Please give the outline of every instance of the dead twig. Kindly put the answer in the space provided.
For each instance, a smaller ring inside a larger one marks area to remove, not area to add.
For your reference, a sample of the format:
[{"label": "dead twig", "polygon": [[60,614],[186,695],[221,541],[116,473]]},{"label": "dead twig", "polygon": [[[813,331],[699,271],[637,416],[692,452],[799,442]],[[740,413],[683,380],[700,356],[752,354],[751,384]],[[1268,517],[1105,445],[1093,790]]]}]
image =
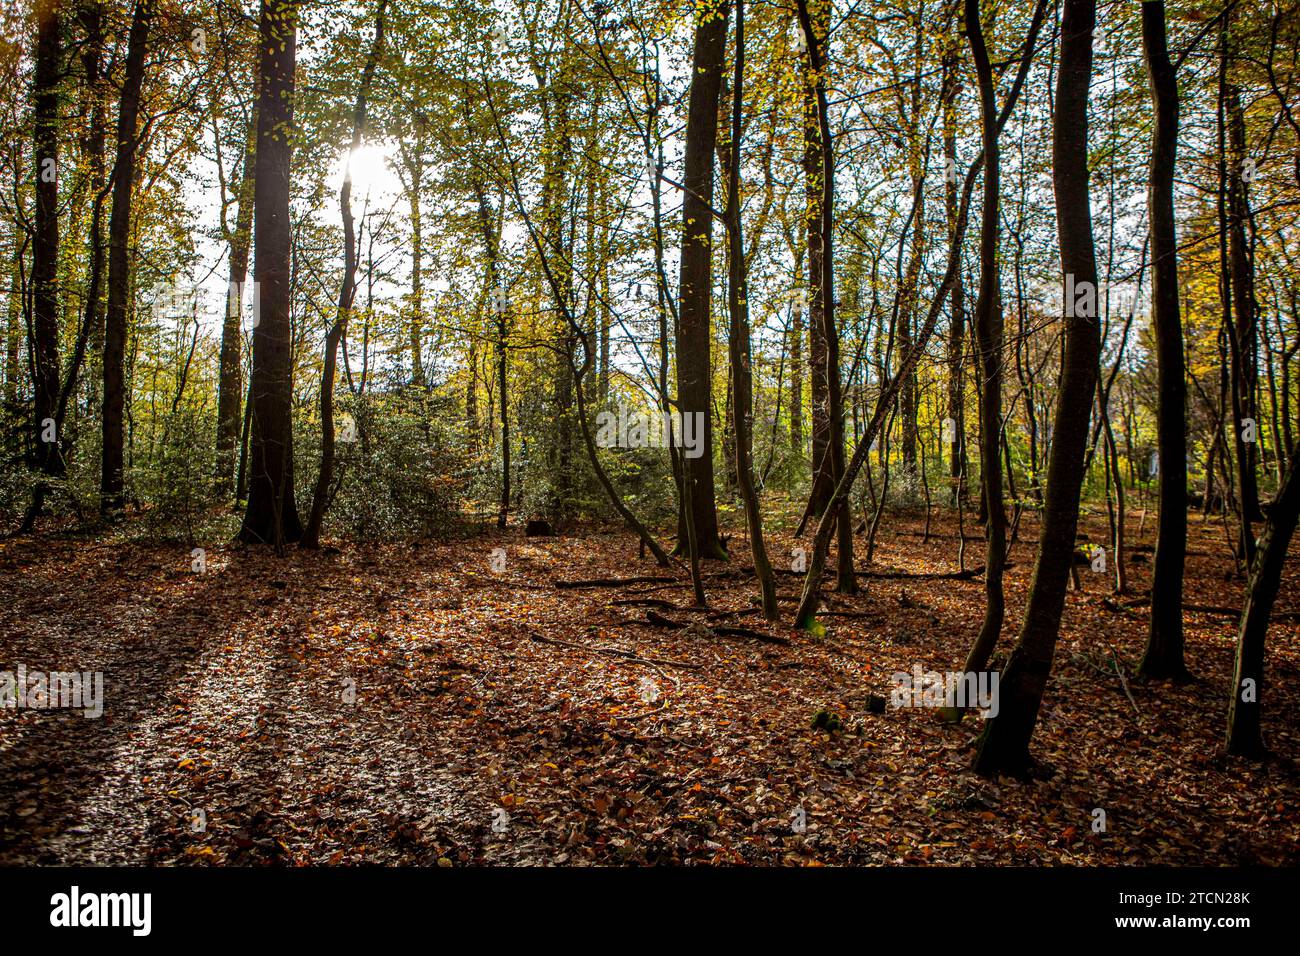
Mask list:
[{"label": "dead twig", "polygon": [[1141,720],[1141,712],[1131,692],[1127,681],[1125,677],[1117,654],[1111,645],[1111,652],[1116,671],[1124,691],[1138,715],[1139,723]]}]

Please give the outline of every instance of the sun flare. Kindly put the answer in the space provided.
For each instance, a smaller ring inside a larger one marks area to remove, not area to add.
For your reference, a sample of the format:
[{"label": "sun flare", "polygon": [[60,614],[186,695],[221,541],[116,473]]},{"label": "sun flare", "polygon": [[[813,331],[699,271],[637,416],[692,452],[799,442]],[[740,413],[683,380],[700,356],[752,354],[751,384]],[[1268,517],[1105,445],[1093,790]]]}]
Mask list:
[{"label": "sun flare", "polygon": [[357,197],[393,194],[400,190],[400,180],[390,161],[390,151],[381,143],[366,143],[349,156],[347,149],[339,157],[335,174],[335,181],[341,185],[343,177],[350,164],[353,186],[353,195]]}]

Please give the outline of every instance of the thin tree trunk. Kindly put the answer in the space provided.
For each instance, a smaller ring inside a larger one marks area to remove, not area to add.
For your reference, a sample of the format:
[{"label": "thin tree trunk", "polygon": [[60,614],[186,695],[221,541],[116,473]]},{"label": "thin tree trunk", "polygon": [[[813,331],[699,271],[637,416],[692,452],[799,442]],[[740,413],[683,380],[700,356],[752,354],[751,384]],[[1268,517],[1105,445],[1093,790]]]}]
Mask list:
[{"label": "thin tree trunk", "polygon": [[1109,470],[1116,500],[1114,530],[1112,541],[1115,570],[1115,593],[1119,595],[1127,594],[1126,546],[1126,493],[1119,466],[1118,450],[1108,410],[1103,408],[1100,413],[1103,417],[1106,446],[1106,466]]},{"label": "thin tree trunk", "polygon": [[5,344],[5,373],[4,402],[6,411],[16,417],[18,402],[18,382],[20,374],[19,356],[21,345],[25,293],[22,264],[25,253],[24,244],[15,241],[9,295]]},{"label": "thin tree trunk", "polygon": [[[105,108],[102,88],[104,35],[103,12],[101,0],[93,0],[79,7],[78,16],[86,35],[82,58],[87,94],[91,102],[88,130],[83,140],[83,150],[88,155],[92,201],[90,232],[88,239],[88,276],[81,324],[75,341],[73,355],[65,374],[54,417],[57,433],[62,436],[68,406],[74,394],[89,342],[102,339],[102,315],[105,254],[103,228],[104,210],[111,188],[107,181],[105,166]],[[70,445],[61,442],[61,448],[67,453]]]},{"label": "thin tree trunk", "polygon": [[[815,72],[805,37],[805,65],[802,77],[803,166],[805,193],[804,236],[807,253],[807,294],[811,415],[811,484],[805,518],[821,519],[833,492],[836,479],[830,455],[832,414],[828,393],[827,345],[825,315],[826,304],[822,279],[824,268],[822,232],[822,204],[825,191],[822,174],[823,158]],[[829,15],[829,4],[820,4],[816,28],[826,28],[824,17]],[[796,15],[796,28],[802,33],[804,28]]]},{"label": "thin tree trunk", "polygon": [[989,720],[974,765],[980,773],[1024,773],[1031,766],[1028,747],[1052,667],[1076,538],[1079,500],[1100,349],[1100,333],[1096,304],[1097,269],[1093,244],[1088,171],[1087,111],[1092,62],[1092,35],[1095,23],[1095,0],[1064,0],[1058,80],[1053,127],[1053,172],[1065,302],[1065,350],[1055,412],[1038,554],[1021,633],[999,682],[997,714]]},{"label": "thin tree trunk", "polygon": [[[964,439],[963,364],[965,310],[964,285],[959,274],[953,285],[947,347],[948,382],[947,399],[947,417],[952,431],[947,446],[949,476],[952,482],[954,501],[961,482]],[[945,205],[949,243],[953,241],[955,232],[959,186],[956,169],[956,101],[960,91],[957,48],[954,43],[944,60],[944,131]]]},{"label": "thin tree trunk", "polygon": [[[829,448],[827,454],[832,476],[838,487],[845,475],[844,407],[840,365],[839,337],[835,314],[833,235],[834,213],[834,160],[826,89],[824,44],[827,39],[813,20],[806,0],[798,0],[797,8],[801,26],[806,38],[810,66],[815,76],[816,109],[821,157],[819,219],[818,225],[821,268],[819,277],[819,287],[822,300],[822,324],[825,347],[826,396],[829,418]],[[837,591],[847,594],[857,593],[857,583],[854,562],[850,496],[851,480],[843,495],[835,495],[832,515],[837,525]]]},{"label": "thin tree trunk", "polygon": [[509,310],[504,288],[498,275],[497,266],[499,236],[483,185],[475,180],[474,189],[480,227],[487,259],[487,279],[491,309],[496,319],[496,372],[500,411],[502,459],[502,489],[497,519],[498,529],[506,528],[510,506],[510,431],[508,389],[508,360]]},{"label": "thin tree trunk", "polygon": [[422,208],[424,155],[423,150],[423,136],[417,136],[413,155],[409,156],[403,151],[410,179],[407,190],[411,230],[411,274],[410,313],[407,332],[412,374],[412,385],[417,388],[425,387],[426,375],[423,363],[422,345],[424,324],[423,271],[423,223]]},{"label": "thin tree trunk", "polygon": [[[803,344],[804,322],[803,302],[797,301],[792,306],[790,332],[790,450],[792,456],[797,462],[804,454],[803,380]],[[797,258],[795,265],[797,276],[800,263]]]},{"label": "thin tree trunk", "polygon": [[1292,461],[1285,481],[1268,512],[1268,520],[1261,535],[1238,628],[1238,643],[1230,694],[1226,740],[1228,753],[1257,758],[1266,755],[1261,733],[1261,718],[1265,643],[1270,615],[1277,596],[1290,541],[1300,515],[1300,462]]},{"label": "thin tree trunk", "polygon": [[768,620],[775,620],[778,612],[774,578],[763,536],[762,517],[752,471],[752,373],[746,261],[741,227],[740,162],[745,54],[744,0],[735,0],[735,43],[727,197],[726,223],[730,249],[729,264],[728,300],[731,321],[729,334],[736,476],[744,504],[756,577],[759,583],[763,613]]},{"label": "thin tree trunk", "polygon": [[981,472],[986,503],[985,614],[980,631],[969,653],[964,671],[983,671],[999,639],[1005,612],[1003,573],[1005,564],[1007,523],[1004,506],[1001,465],[1003,329],[998,258],[1000,219],[1000,159],[994,78],[983,35],[979,0],[965,0],[965,26],[978,81],[983,132],[984,180],[980,245],[980,276],[974,321],[982,374],[979,401],[981,428]]},{"label": "thin tree trunk", "polygon": [[1179,120],[1179,102],[1175,72],[1167,50],[1164,0],[1150,0],[1142,5],[1142,37],[1155,116],[1151,148],[1148,193],[1148,214],[1152,254],[1152,321],[1156,344],[1159,404],[1157,423],[1159,458],[1159,516],[1152,584],[1152,610],[1146,650],[1138,670],[1143,676],[1187,680],[1190,676],[1185,666],[1182,609],[1183,578],[1187,536],[1186,391],[1178,282],[1176,224],[1173,195]]},{"label": "thin tree trunk", "polygon": [[1229,148],[1228,233],[1230,263],[1232,271],[1232,298],[1234,315],[1236,380],[1240,403],[1233,428],[1238,437],[1239,467],[1239,492],[1244,518],[1250,522],[1262,521],[1257,474],[1259,440],[1245,442],[1241,437],[1247,419],[1255,422],[1257,435],[1263,430],[1258,428],[1257,396],[1258,386],[1257,335],[1257,311],[1253,247],[1247,232],[1251,217],[1247,181],[1243,172],[1247,159],[1245,125],[1240,89],[1234,84],[1228,84],[1225,105]]},{"label": "thin tree trunk", "polygon": [[233,490],[236,465],[236,449],[240,439],[241,409],[244,387],[242,372],[242,304],[251,246],[256,164],[255,160],[257,119],[254,111],[246,141],[235,226],[229,241],[229,278],[219,360],[217,442],[217,492],[228,497]]},{"label": "thin tree trunk", "polygon": [[305,548],[319,548],[324,513],[331,497],[335,454],[333,395],[337,366],[338,345],[345,333],[355,300],[357,264],[357,242],[354,216],[351,207],[352,179],[352,162],[366,137],[368,100],[378,59],[383,47],[387,1],[380,0],[376,15],[373,43],[364,67],[354,107],[352,135],[339,198],[340,212],[344,230],[344,272],[338,299],[335,321],[327,334],[320,397],[321,427],[321,459],[308,519],[300,545]]},{"label": "thin tree trunk", "polygon": [[[921,11],[914,13],[916,21],[915,52],[915,68],[911,85],[912,96],[909,121],[907,125],[909,174],[911,181],[911,234],[909,256],[899,295],[897,333],[899,349],[905,351],[911,346],[920,291],[921,271],[927,252],[927,228],[925,204],[925,181],[928,147],[922,145],[921,114],[921,53],[925,36]],[[913,494],[917,468],[919,387],[915,371],[903,386],[900,400],[901,432],[901,472],[909,494]]]},{"label": "thin tree trunk", "polygon": [[[58,263],[60,239],[58,217],[59,130],[60,81],[63,67],[62,12],[60,0],[49,0],[38,7],[38,29],[35,53],[33,96],[33,176],[35,183],[35,205],[32,246],[32,340],[30,344],[34,382],[32,462],[44,476],[58,476],[64,469],[57,430],[51,441],[48,429],[54,417],[60,384]],[[40,512],[47,485],[39,482],[31,511],[31,520]]]},{"label": "thin tree trunk", "polygon": [[1219,220],[1220,287],[1224,334],[1228,345],[1231,419],[1229,425],[1236,472],[1236,502],[1240,528],[1239,547],[1247,569],[1253,564],[1255,541],[1252,526],[1260,518],[1252,447],[1248,448],[1242,437],[1243,420],[1250,415],[1250,376],[1247,368],[1249,343],[1245,335],[1252,321],[1251,300],[1239,287],[1245,276],[1244,239],[1241,234],[1242,194],[1241,171],[1232,167],[1243,159],[1229,143],[1236,140],[1231,100],[1235,89],[1227,82],[1231,62],[1230,39],[1231,16],[1225,15],[1221,29],[1217,93],[1218,179],[1217,211]]}]

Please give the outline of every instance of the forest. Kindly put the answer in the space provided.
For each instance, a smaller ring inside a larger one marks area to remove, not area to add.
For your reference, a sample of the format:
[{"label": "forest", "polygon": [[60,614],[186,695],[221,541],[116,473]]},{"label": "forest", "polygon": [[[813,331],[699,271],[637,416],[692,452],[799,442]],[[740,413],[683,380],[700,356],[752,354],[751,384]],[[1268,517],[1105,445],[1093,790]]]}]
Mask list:
[{"label": "forest", "polygon": [[0,865],[557,865],[1294,865],[1300,858],[1300,566],[1291,545],[1300,505],[1300,1],[1289,0],[20,0],[0,13]]}]

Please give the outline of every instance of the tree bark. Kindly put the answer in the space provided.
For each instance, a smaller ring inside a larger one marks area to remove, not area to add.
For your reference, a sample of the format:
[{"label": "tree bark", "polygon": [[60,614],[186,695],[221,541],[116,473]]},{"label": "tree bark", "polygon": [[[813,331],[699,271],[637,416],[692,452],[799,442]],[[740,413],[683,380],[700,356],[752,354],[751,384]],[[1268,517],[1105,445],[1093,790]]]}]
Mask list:
[{"label": "tree bark", "polygon": [[227,496],[234,490],[236,453],[240,438],[243,390],[242,361],[242,300],[250,253],[255,185],[256,128],[257,120],[254,112],[246,141],[235,226],[229,241],[229,279],[219,358],[217,452],[217,488],[219,493]]},{"label": "tree bark", "polygon": [[1004,506],[1000,456],[1002,425],[1001,399],[1004,350],[998,255],[1000,220],[1000,154],[995,83],[981,25],[979,0],[965,0],[965,26],[978,82],[983,133],[984,181],[980,244],[980,275],[974,323],[982,373],[979,400],[981,428],[980,454],[982,483],[986,505],[985,614],[980,631],[968,656],[965,671],[983,671],[998,641],[1005,614],[1003,576],[1006,557],[1007,522]]},{"label": "tree bark", "polygon": [[103,57],[105,40],[104,0],[83,0],[78,10],[78,18],[85,32],[82,60],[89,106],[89,127],[83,139],[83,150],[88,156],[92,197],[90,233],[87,240],[88,275],[82,324],[74,349],[74,355],[66,374],[55,417],[60,433],[89,343],[93,342],[102,349],[103,326],[105,246],[104,241],[104,212],[111,188],[106,172],[106,109],[104,93],[105,77]]},{"label": "tree bark", "polygon": [[[35,54],[33,94],[33,151],[35,195],[32,247],[32,341],[30,345],[34,376],[32,462],[44,476],[59,476],[65,471],[59,445],[62,436],[55,434],[53,441],[46,441],[48,423],[53,420],[60,384],[58,259],[59,255],[58,191],[60,82],[62,71],[62,12],[60,0],[50,0],[38,9],[38,30]],[[32,511],[39,513],[44,496],[44,483],[39,483]]]},{"label": "tree bark", "polygon": [[136,0],[128,41],[128,49],[118,117],[116,155],[113,177],[113,194],[109,230],[108,292],[103,361],[103,390],[101,481],[101,508],[106,514],[121,509],[124,503],[124,466],[126,385],[125,364],[131,268],[129,243],[132,232],[132,199],[138,155],[137,125],[153,9],[151,0]]},{"label": "tree bark", "polygon": [[244,542],[273,544],[277,549],[301,539],[302,531],[294,494],[292,414],[292,375],[290,183],[298,10],[297,0],[263,0],[259,25],[260,57],[254,216],[255,280],[259,296],[258,320],[253,332],[253,349],[248,504],[239,537]]},{"label": "tree bark", "polygon": [[[682,456],[682,481],[692,485],[683,499],[690,499],[696,540],[702,557],[725,559],[726,554],[719,536],[715,501],[711,404],[711,329],[713,182],[714,158],[717,142],[718,112],[729,9],[728,0],[713,0],[702,5],[697,14],[686,135],[678,325],[676,339],[679,413],[695,417],[703,451],[697,458]],[[679,522],[677,551],[685,550],[689,542],[684,514]]]},{"label": "tree bark", "polygon": [[[826,304],[823,287],[824,271],[822,225],[822,206],[825,189],[822,172],[823,154],[817,96],[817,83],[809,52],[805,52],[805,64],[802,78],[803,164],[805,183],[804,235],[807,257],[807,293],[806,298],[809,340],[809,374],[811,409],[811,486],[805,516],[820,520],[833,493],[836,479],[830,455],[832,414],[828,393],[827,345],[825,316]],[[824,20],[820,8],[816,27],[824,27]],[[803,27],[796,16],[796,26],[802,35]],[[828,14],[829,5],[821,5]]]},{"label": "tree bark", "polygon": [[1261,716],[1265,642],[1270,615],[1277,595],[1290,541],[1300,515],[1300,462],[1293,460],[1282,488],[1268,512],[1268,519],[1260,538],[1238,629],[1238,643],[1230,695],[1226,742],[1228,753],[1257,758],[1266,755],[1261,733]]},{"label": "tree bark", "polygon": [[[953,482],[953,501],[960,492],[960,480],[963,474],[964,438],[963,364],[965,309],[964,285],[960,273],[953,285],[947,347],[948,382],[947,387],[947,417],[952,427],[951,441],[947,441],[948,473]],[[955,45],[944,60],[944,116],[945,208],[950,244],[955,234],[959,184],[956,173],[956,102],[960,91],[958,54]]]},{"label": "tree bark", "polygon": [[409,151],[403,143],[402,155],[410,180],[405,183],[410,214],[411,238],[411,269],[410,312],[407,330],[408,347],[410,351],[412,385],[416,388],[425,388],[426,382],[422,350],[424,322],[423,267],[424,247],[422,203],[424,163],[424,139],[422,128],[416,135],[414,145]]},{"label": "tree bark", "polygon": [[1152,255],[1152,321],[1156,344],[1159,409],[1157,428],[1159,456],[1159,518],[1152,584],[1152,612],[1146,650],[1138,670],[1143,676],[1184,680],[1190,677],[1185,666],[1182,615],[1182,595],[1187,533],[1187,464],[1184,357],[1178,284],[1176,225],[1173,196],[1179,117],[1179,102],[1175,70],[1168,55],[1164,0],[1149,0],[1142,5],[1143,44],[1155,117],[1152,139],[1148,191],[1148,213]]},{"label": "tree bark", "polygon": [[1262,521],[1257,475],[1258,439],[1249,443],[1240,437],[1248,417],[1256,423],[1256,433],[1260,433],[1257,409],[1258,374],[1257,345],[1257,310],[1253,245],[1247,232],[1251,217],[1247,181],[1244,170],[1247,161],[1245,123],[1240,90],[1236,85],[1228,83],[1225,104],[1229,153],[1228,173],[1229,255],[1232,273],[1232,302],[1235,319],[1233,355],[1238,404],[1233,430],[1236,435],[1239,460],[1239,497],[1245,523]]},{"label": "tree bark", "polygon": [[496,319],[496,376],[499,395],[502,459],[502,487],[496,526],[501,530],[507,526],[511,492],[510,475],[511,461],[508,378],[509,310],[498,272],[499,233],[482,183],[475,179],[473,185],[479,224],[487,260],[486,280],[489,292],[490,307]]},{"label": "tree bark", "polygon": [[[829,421],[829,446],[826,456],[837,487],[846,474],[843,395],[841,381],[839,339],[835,310],[833,238],[834,208],[834,161],[825,78],[826,60],[824,46],[826,39],[820,27],[829,24],[829,4],[818,22],[814,20],[807,0],[798,0],[797,8],[801,26],[806,38],[809,61],[815,88],[821,164],[820,175],[821,194],[818,225],[820,256],[819,288],[822,301],[821,322],[825,347],[826,398]],[[851,595],[858,590],[854,565],[854,548],[849,491],[851,482],[843,495],[833,495],[833,517],[836,522],[837,536],[837,591]]]},{"label": "tree bark", "polygon": [[[1089,191],[1087,117],[1092,60],[1092,35],[1095,23],[1095,0],[1065,0],[1061,31],[1060,57],[1053,129],[1053,171],[1065,304],[1065,346],[1054,420],[1055,431],[1049,456],[1043,515],[1037,559],[1020,636],[1000,680],[997,715],[989,720],[974,763],[980,773],[1023,773],[1030,768],[1029,745],[1053,661],[1076,538],[1079,499],[1100,348],[1100,332],[1096,304],[1097,269],[1093,244]],[[1091,289],[1091,301],[1072,299],[1070,292],[1085,295]]]},{"label": "tree bark", "polygon": [[738,485],[744,504],[756,577],[759,583],[763,614],[769,620],[775,620],[778,612],[774,578],[763,535],[762,516],[752,470],[752,377],[746,258],[741,228],[740,163],[745,55],[744,0],[735,0],[735,50],[732,92],[731,129],[728,169],[726,224],[729,243],[729,265],[728,300],[730,319],[729,347],[731,371],[735,466]]}]

